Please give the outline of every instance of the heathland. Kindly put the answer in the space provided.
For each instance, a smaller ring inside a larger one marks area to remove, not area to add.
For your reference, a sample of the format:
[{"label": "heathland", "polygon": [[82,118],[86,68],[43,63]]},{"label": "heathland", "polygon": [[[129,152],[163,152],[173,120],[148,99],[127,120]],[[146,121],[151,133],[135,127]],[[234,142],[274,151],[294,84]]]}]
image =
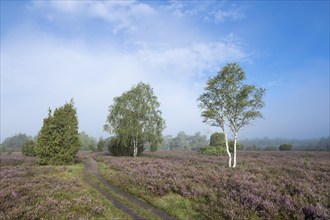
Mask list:
[{"label": "heathland", "polygon": [[[238,152],[239,162],[235,170],[227,167],[227,157],[217,157],[201,155],[195,152],[187,151],[160,151],[155,153],[146,152],[139,158],[110,156],[106,153],[80,154],[74,164],[61,166],[38,166],[34,157],[25,157],[18,153],[6,154],[1,154],[0,187],[0,219],[7,219],[117,219],[134,219],[134,216],[124,211],[123,206],[129,209],[144,219],[161,219],[167,216],[178,219],[330,219],[330,152]],[[151,205],[165,214],[158,216],[148,209],[144,208],[122,195],[107,185],[116,187]],[[98,173],[92,173],[87,176],[83,174],[86,161],[91,156],[97,161]],[[123,205],[118,207],[118,202]]]}]

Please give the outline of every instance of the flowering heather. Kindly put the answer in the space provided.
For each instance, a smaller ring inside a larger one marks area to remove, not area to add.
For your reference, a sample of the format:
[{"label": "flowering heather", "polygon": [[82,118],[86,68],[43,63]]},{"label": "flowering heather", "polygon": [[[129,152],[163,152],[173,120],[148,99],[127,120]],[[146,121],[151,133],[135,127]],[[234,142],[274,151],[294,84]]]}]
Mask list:
[{"label": "flowering heather", "polygon": [[36,161],[35,157],[24,157],[18,152],[14,152],[10,154],[0,154],[0,166],[2,167],[7,166],[11,166],[28,165],[33,165],[37,162]]},{"label": "flowering heather", "polygon": [[105,199],[82,180],[82,164],[66,166],[37,166],[35,158],[22,156],[18,154],[0,155],[0,219],[81,219],[85,219],[96,218],[100,219],[117,218],[123,218],[124,214],[120,213]]},{"label": "flowering heather", "polygon": [[147,153],[142,157],[138,158],[126,157],[113,157],[100,154],[95,155],[96,159],[106,164],[109,169],[103,171],[104,176],[111,175],[110,181],[115,184],[146,199],[163,197],[172,194],[177,194],[192,201],[194,210],[199,213],[198,218],[205,219],[330,219],[330,200],[329,196],[330,188],[330,152],[239,152],[239,163],[236,169],[227,168],[227,157],[213,157],[200,155],[196,153],[174,152],[157,152],[155,153]]}]

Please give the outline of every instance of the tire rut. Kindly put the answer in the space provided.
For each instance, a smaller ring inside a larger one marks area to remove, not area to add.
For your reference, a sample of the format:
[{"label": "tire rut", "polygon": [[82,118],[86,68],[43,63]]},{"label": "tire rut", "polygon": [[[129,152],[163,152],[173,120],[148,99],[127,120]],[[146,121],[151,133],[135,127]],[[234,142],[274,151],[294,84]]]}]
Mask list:
[{"label": "tire rut", "polygon": [[109,190],[132,203],[145,210],[150,212],[156,217],[160,219],[167,220],[176,220],[164,212],[137,198],[123,191],[117,187],[111,184],[103,177],[99,174],[98,169],[98,165],[96,161],[90,156],[85,161],[84,177],[89,184],[97,190],[110,201],[114,204],[115,207],[127,214],[134,220],[143,220],[147,218],[141,216],[133,209],[129,207],[119,200],[110,194],[110,193],[103,189],[97,184],[92,181],[88,176],[88,174],[94,175],[102,184],[104,186]]}]

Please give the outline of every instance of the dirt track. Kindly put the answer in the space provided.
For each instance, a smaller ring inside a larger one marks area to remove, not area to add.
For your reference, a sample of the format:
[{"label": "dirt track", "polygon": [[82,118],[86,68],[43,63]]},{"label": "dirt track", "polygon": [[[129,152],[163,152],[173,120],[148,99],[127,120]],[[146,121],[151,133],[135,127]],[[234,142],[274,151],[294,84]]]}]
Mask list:
[{"label": "dirt track", "polygon": [[[123,198],[138,207],[148,211],[156,218],[160,219],[169,220],[175,219],[162,211],[155,208],[149,204],[121,190],[117,187],[111,184],[104,178],[99,174],[98,169],[98,165],[96,161],[90,156],[85,160],[84,177],[86,181],[110,201],[113,203],[116,208],[122,211],[128,215],[135,220],[139,220],[148,219],[140,214],[139,214],[132,208],[128,206],[121,201],[117,197]],[[90,177],[90,175],[94,175],[97,179],[102,185],[102,187],[98,184],[93,181]],[[110,190],[113,193],[109,193]]]}]

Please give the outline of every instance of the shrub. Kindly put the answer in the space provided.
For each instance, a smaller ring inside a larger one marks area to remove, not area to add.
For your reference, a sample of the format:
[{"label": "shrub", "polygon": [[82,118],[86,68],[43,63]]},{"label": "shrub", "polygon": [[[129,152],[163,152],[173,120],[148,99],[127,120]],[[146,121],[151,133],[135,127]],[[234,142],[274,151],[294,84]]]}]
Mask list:
[{"label": "shrub", "polygon": [[[229,140],[228,142],[229,148],[229,150],[232,154],[234,151],[234,140]],[[238,143],[236,143],[236,149],[237,151],[242,150],[243,150],[243,145],[241,145]]]},{"label": "shrub", "polygon": [[222,156],[226,154],[226,149],[224,147],[218,146],[209,146],[201,148],[200,147],[200,151],[203,155],[214,156]]},{"label": "shrub", "polygon": [[[132,141],[126,141],[122,138],[117,137],[113,137],[110,141],[108,147],[108,149],[111,155],[116,156],[133,156],[133,143],[130,142]],[[138,150],[137,154],[138,156],[141,155],[144,150],[144,147],[142,143],[139,143],[138,146]]]},{"label": "shrub", "polygon": [[217,132],[213,133],[210,137],[210,146],[214,146],[214,147],[218,146],[222,146],[225,147],[225,137],[224,133],[218,133]]},{"label": "shrub", "polygon": [[33,140],[32,139],[27,141],[23,144],[22,149],[22,154],[26,156],[35,156],[35,152],[34,147],[35,144]]},{"label": "shrub", "polygon": [[291,151],[293,147],[292,145],[288,144],[283,144],[279,146],[279,150],[282,151]]},{"label": "shrub", "polygon": [[97,150],[98,152],[102,152],[104,149],[106,143],[102,137],[101,137],[98,142],[97,145]]}]

